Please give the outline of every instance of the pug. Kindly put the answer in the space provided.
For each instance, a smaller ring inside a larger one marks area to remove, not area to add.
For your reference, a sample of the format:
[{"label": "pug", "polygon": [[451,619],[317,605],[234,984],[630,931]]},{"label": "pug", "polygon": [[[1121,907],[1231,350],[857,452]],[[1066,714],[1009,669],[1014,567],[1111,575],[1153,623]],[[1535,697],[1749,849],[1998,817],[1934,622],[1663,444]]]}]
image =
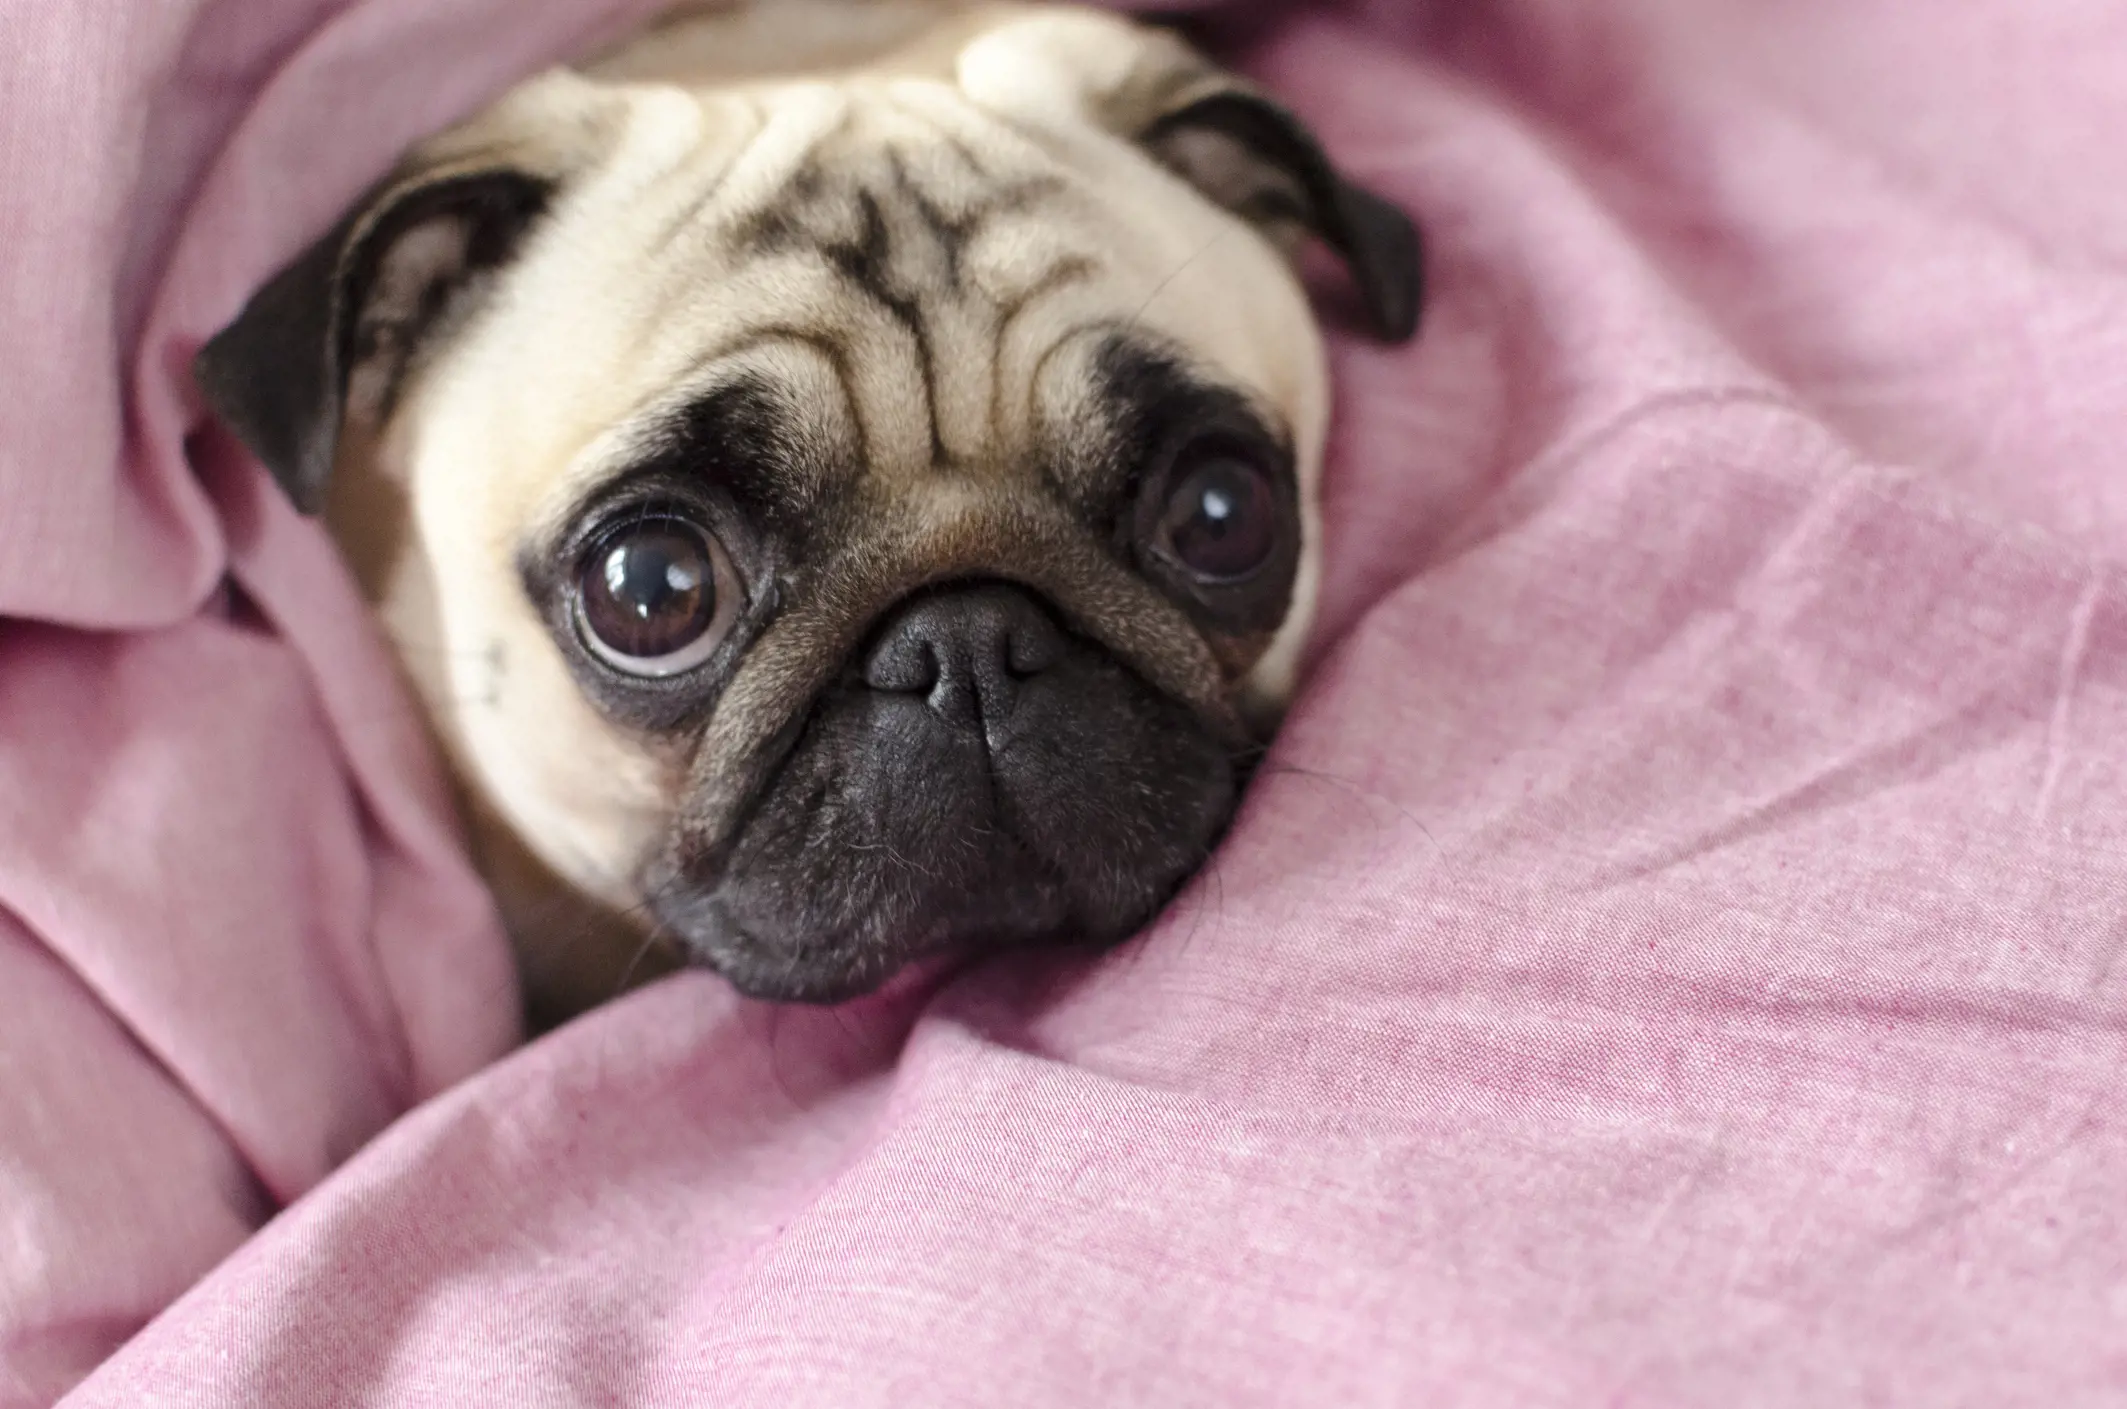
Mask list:
[{"label": "pug", "polygon": [[1407,215],[1346,179],[1295,115],[1163,30],[1096,9],[886,0],[761,0],[681,10],[583,66],[542,74],[414,152],[340,224],[258,293],[196,359],[203,399],[303,511],[322,515],[387,631],[458,782],[474,852],[517,944],[537,1020],[566,1017],[667,963],[705,964],[760,999],[830,1004],[873,990],[918,960],[1124,939],[1156,915],[1211,855],[1289,695],[1314,610],[1322,547],[1316,505],[1330,404],[1325,351],[1296,260],[1312,240],[1340,259],[1377,334],[1412,337],[1421,307],[1421,241]]}]

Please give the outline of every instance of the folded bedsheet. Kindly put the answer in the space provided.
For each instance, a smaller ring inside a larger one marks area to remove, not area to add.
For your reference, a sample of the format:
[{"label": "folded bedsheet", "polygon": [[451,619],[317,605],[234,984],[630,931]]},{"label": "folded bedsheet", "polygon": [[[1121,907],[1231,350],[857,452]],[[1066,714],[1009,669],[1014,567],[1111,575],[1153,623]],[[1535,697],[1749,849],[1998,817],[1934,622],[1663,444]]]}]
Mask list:
[{"label": "folded bedsheet", "polygon": [[661,984],[519,1052],[508,958],[406,703],[330,549],[204,421],[183,369],[196,346],[411,139],[645,8],[644,0],[21,0],[0,18],[0,1188],[0,1405],[779,1405],[2097,1406],[2127,1403],[2127,963],[2127,75],[2127,15],[2107,1],[1396,0],[1253,10],[1239,56],[1429,228],[1435,298],[1421,343],[1395,353],[1341,337],[1327,613],[1311,687],[1219,862],[1145,939],[1105,960],[1014,959],[833,1014],[758,1008],[702,976]]}]

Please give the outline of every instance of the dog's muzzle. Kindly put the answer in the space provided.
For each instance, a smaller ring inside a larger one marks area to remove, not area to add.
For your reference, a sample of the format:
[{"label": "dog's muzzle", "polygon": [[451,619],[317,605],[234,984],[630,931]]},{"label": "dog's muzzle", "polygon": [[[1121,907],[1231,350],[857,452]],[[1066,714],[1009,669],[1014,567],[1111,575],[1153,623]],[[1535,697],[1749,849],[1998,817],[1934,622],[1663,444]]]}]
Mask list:
[{"label": "dog's muzzle", "polygon": [[1103,648],[1068,631],[1039,599],[1017,586],[976,584],[925,593],[900,604],[855,658],[842,681],[819,697],[804,728],[724,856],[681,871],[657,904],[660,917],[696,957],[757,998],[831,1003],[869,990],[917,958],[1054,943],[1115,943],[1145,924],[1204,862],[1230,817],[1237,794],[1235,766],[1225,747],[1184,707],[1153,690]]}]

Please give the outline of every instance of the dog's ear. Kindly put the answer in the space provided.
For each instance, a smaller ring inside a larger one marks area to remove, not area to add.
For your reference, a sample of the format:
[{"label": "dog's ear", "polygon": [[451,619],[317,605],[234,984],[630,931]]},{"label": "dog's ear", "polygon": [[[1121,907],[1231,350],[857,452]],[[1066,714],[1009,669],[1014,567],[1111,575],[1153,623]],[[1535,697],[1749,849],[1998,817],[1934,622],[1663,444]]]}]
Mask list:
[{"label": "dog's ear", "polygon": [[1343,176],[1314,134],[1292,111],[1211,62],[1172,31],[1089,10],[1069,9],[1006,22],[961,53],[962,84],[1004,110],[1074,111],[1145,150],[1212,200],[1290,246],[1309,236],[1321,238],[1348,267],[1378,334],[1391,342],[1407,342],[1418,330],[1424,295],[1423,248],[1419,231],[1403,210]]},{"label": "dog's ear", "polygon": [[1392,343],[1408,342],[1418,332],[1424,296],[1423,244],[1415,223],[1399,207],[1344,177],[1306,124],[1281,104],[1230,79],[1189,85],[1147,123],[1139,138],[1157,158],[1216,203],[1275,234],[1299,232],[1320,238],[1337,254],[1352,275],[1379,336]]},{"label": "dog's ear", "polygon": [[404,176],[386,182],[349,217],[259,291],[232,324],[207,343],[194,363],[194,377],[211,408],[266,466],[300,510],[315,514],[322,508],[344,428],[382,423],[414,357],[484,280],[511,259],[552,198],[552,183],[516,168],[459,169]]}]

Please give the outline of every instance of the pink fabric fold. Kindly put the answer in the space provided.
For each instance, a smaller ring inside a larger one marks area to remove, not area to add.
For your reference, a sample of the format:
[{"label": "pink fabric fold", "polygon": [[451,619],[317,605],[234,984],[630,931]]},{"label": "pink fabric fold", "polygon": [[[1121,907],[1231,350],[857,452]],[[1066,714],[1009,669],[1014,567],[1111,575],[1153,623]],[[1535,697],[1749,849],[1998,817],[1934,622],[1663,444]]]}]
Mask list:
[{"label": "pink fabric fold", "polygon": [[2127,20],[2108,4],[1526,0],[1292,8],[1241,55],[1359,174],[1416,210],[1433,239],[1428,329],[1403,352],[1340,335],[1327,615],[1313,680],[1219,861],[1145,938],[1108,958],[1012,959],[831,1013],[769,1011],[694,976],[642,993],[515,1054],[506,958],[404,701],[329,549],[213,434],[181,377],[191,349],[409,139],[610,23],[628,6],[389,0],[82,7],[39,0],[0,13],[0,303],[14,329],[0,442],[0,1405],[112,1405],[810,1405],[2101,1406],[2127,1401],[2126,972],[2127,504],[2127,285]]}]

